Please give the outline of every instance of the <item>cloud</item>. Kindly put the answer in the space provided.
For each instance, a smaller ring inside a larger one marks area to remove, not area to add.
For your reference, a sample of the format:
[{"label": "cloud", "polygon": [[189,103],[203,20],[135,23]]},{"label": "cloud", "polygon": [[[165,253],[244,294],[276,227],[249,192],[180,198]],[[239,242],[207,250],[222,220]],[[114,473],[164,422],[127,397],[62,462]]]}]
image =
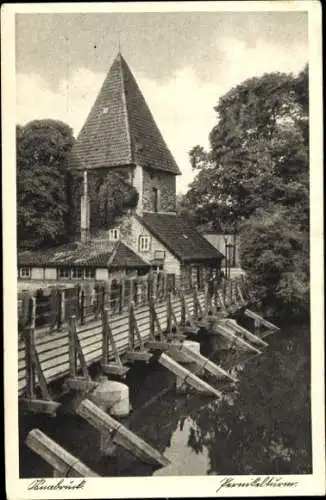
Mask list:
[{"label": "cloud", "polygon": [[[296,51],[288,50],[272,44],[247,44],[230,37],[219,38],[215,43],[223,57],[218,78],[211,81],[202,80],[193,67],[184,67],[178,70],[168,79],[161,81],[148,78],[145,74],[134,74],[158,125],[183,174],[178,179],[178,190],[185,191],[189,182],[194,178],[189,162],[188,153],[196,143],[208,147],[208,135],[216,121],[216,115],[213,109],[219,98],[233,86],[250,77],[273,71],[296,72],[302,69],[307,59],[307,52],[304,46],[298,46]],[[61,79],[56,91],[52,90],[43,76],[35,73],[19,73],[16,80],[17,90],[17,123],[24,124],[33,119],[48,118],[59,119],[69,124],[77,135],[86,119],[105,77],[104,73],[94,72],[86,68],[81,68],[70,73],[69,78]]]}]

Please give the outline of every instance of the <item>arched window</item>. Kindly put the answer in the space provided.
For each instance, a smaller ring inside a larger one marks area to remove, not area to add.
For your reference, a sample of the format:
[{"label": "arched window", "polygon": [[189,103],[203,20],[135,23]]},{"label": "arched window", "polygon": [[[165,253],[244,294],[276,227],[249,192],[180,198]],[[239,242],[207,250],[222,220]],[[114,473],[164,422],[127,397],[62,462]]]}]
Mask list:
[{"label": "arched window", "polygon": [[152,208],[153,212],[158,212],[159,210],[159,191],[155,186],[152,190]]}]

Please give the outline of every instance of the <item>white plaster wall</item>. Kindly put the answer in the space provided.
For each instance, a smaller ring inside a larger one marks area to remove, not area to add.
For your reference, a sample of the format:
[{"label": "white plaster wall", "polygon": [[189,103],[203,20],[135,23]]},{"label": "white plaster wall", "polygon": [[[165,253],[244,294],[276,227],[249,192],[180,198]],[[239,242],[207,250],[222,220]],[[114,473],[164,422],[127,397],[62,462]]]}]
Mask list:
[{"label": "white plaster wall", "polygon": [[[131,231],[130,238],[128,242],[131,247],[141,256],[148,261],[154,260],[155,251],[165,251],[164,271],[168,273],[177,274],[177,276],[180,272],[180,263],[172,253],[159,241],[144,227],[136,217],[132,217]],[[149,251],[139,251],[139,236],[151,236],[151,245]]]},{"label": "white plaster wall", "polygon": [[106,268],[97,268],[96,271],[96,280],[108,280],[108,269]]},{"label": "white plaster wall", "polygon": [[44,278],[44,274],[43,267],[32,267],[31,272],[31,279],[42,279]]},{"label": "white plaster wall", "polygon": [[45,268],[45,279],[52,280],[56,280],[57,278],[57,272],[56,268]]}]

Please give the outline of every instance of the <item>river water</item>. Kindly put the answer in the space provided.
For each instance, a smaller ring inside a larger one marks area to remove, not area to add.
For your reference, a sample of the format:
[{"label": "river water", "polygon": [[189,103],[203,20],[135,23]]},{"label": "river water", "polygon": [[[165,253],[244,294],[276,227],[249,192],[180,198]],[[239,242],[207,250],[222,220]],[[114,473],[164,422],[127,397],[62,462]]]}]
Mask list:
[{"label": "river water", "polygon": [[26,447],[24,440],[30,429],[37,427],[52,438],[96,472],[103,476],[189,475],[294,474],[307,474],[312,472],[311,459],[310,388],[310,355],[308,327],[298,326],[278,331],[266,339],[269,345],[259,356],[248,356],[234,351],[217,349],[211,337],[204,342],[200,351],[238,375],[238,383],[221,383],[209,377],[207,381],[222,391],[224,396],[221,401],[203,395],[193,394],[180,395],[176,393],[174,376],[154,360],[149,365],[135,364],[128,374],[127,380],[133,410],[128,418],[124,420],[125,425],[167,457],[171,463],[160,469],[144,464],[119,446],[116,456],[103,458],[99,452],[99,433],[85,421],[76,416],[60,415],[56,417],[20,415],[20,477],[43,477],[52,476],[52,472],[42,459]]}]

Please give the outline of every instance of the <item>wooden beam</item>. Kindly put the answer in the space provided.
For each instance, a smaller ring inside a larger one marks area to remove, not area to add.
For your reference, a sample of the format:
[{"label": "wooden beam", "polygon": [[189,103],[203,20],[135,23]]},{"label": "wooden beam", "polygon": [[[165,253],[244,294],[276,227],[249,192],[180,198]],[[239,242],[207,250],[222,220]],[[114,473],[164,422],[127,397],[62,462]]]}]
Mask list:
[{"label": "wooden beam", "polygon": [[172,308],[171,293],[168,293],[167,300],[167,327],[166,327],[168,334],[171,333],[172,327]]},{"label": "wooden beam", "polygon": [[104,373],[108,375],[114,375],[118,376],[123,377],[127,374],[130,368],[125,366],[121,363],[122,364],[112,363],[101,363],[101,368],[103,372]]},{"label": "wooden beam", "polygon": [[260,322],[263,326],[272,330],[279,330],[280,328],[275,325],[267,320],[256,313],[255,313],[249,309],[244,310],[244,314],[248,317]]},{"label": "wooden beam", "polygon": [[240,325],[236,322],[236,320],[231,319],[227,319],[226,318],[225,323],[232,328],[235,332],[239,333],[242,337],[246,339],[250,342],[254,344],[259,345],[265,347],[269,344],[262,339]]},{"label": "wooden beam", "polygon": [[65,379],[65,386],[72,390],[76,390],[84,392],[88,392],[94,389],[98,386],[98,382],[93,381],[89,378],[83,377],[74,376],[76,377],[69,377]]},{"label": "wooden beam", "polygon": [[37,454],[43,458],[56,472],[56,473],[66,477],[97,477],[99,476],[54,441],[51,439],[38,429],[34,429],[29,432],[25,441],[26,445]]},{"label": "wooden beam", "polygon": [[245,301],[242,291],[241,287],[239,283],[237,283],[237,289],[238,295],[240,299],[240,301],[242,305],[246,305],[247,303],[247,301]]},{"label": "wooden beam", "polygon": [[78,407],[76,411],[78,415],[86,420],[103,435],[111,435],[112,441],[121,446],[131,453],[139,458],[146,463],[155,465],[166,466],[170,463],[169,460],[132,432],[119,422],[106,413],[89,400],[85,399]]},{"label": "wooden beam", "polygon": [[53,416],[55,416],[58,409],[61,405],[60,403],[50,400],[31,399],[19,398],[19,407],[20,411],[26,412],[26,411],[39,414],[39,413],[46,414]]},{"label": "wooden beam", "polygon": [[236,383],[237,379],[231,375],[221,367],[199,353],[191,350],[184,344],[182,343],[178,345],[171,345],[173,349],[177,350],[181,352],[190,360],[196,363],[199,368],[205,370],[219,379],[222,378],[226,378]]},{"label": "wooden beam", "polygon": [[[79,338],[76,329],[76,317],[72,316],[69,320],[69,356],[70,376],[65,381],[65,386],[72,390],[85,391],[89,391],[96,387],[97,387],[97,383],[92,381],[89,375],[87,364],[84,356]],[[79,358],[82,376],[77,376],[77,357]]]},{"label": "wooden beam", "polygon": [[170,345],[170,343],[165,341],[151,341],[153,340],[146,342],[146,347],[151,350],[163,350],[163,351],[168,349]]},{"label": "wooden beam", "polygon": [[75,338],[76,320],[76,316],[72,315],[69,319],[69,326],[68,330],[69,336],[69,364],[71,378],[76,376],[77,368],[77,362],[75,344]]},{"label": "wooden beam", "polygon": [[[121,361],[118,350],[116,346],[114,338],[109,322],[109,311],[106,307],[103,312],[102,327],[102,359],[101,363],[102,369],[105,365],[106,369],[105,373],[120,374],[123,376],[127,373],[129,369],[124,367]],[[109,346],[111,345],[115,361],[114,364],[109,362]]]},{"label": "wooden beam", "polygon": [[[60,404],[52,401],[36,348],[35,335],[35,321],[36,301],[35,297],[31,297],[30,302],[30,309],[29,328],[24,330],[26,362],[26,398],[21,399],[20,403],[20,409],[24,411],[31,411],[35,413],[43,412],[52,415],[56,413],[56,411]],[[41,393],[41,399],[36,399],[36,375],[37,377]]]},{"label": "wooden beam", "polygon": [[28,301],[28,327],[23,331],[25,343],[25,351],[26,373],[26,383],[27,399],[35,399],[35,365],[33,364],[32,353],[32,349],[35,344],[35,327],[36,305],[36,297],[30,297]]},{"label": "wooden beam", "polygon": [[245,351],[253,351],[260,354],[261,351],[240,337],[235,334],[228,326],[224,324],[223,325],[222,321],[214,323],[214,329],[216,333],[222,336],[229,341],[231,345]]},{"label": "wooden beam", "polygon": [[147,351],[139,351],[133,350],[135,351],[127,351],[125,354],[126,359],[128,359],[128,361],[141,361],[148,362],[153,356],[153,354],[152,354]]},{"label": "wooden beam", "polygon": [[196,390],[202,393],[209,395],[213,395],[219,398],[222,398],[222,393],[204,381],[181,365],[169,356],[164,353],[159,357],[158,362],[176,375],[180,379],[185,383],[189,385]]}]

